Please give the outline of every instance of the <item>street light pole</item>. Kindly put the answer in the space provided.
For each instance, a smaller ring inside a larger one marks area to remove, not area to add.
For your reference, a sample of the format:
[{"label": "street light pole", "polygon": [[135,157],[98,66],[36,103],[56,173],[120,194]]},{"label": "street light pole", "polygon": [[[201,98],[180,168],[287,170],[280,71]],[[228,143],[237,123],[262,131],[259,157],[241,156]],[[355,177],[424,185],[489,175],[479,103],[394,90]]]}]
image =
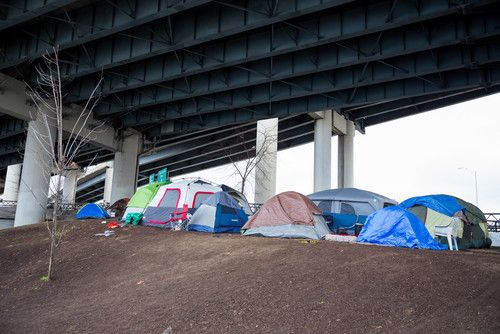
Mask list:
[{"label": "street light pole", "polygon": [[477,180],[477,172],[478,171],[474,170],[474,178],[475,188],[475,192],[476,206],[479,207],[478,199],[478,195]]},{"label": "street light pole", "polygon": [[474,182],[475,198],[476,206],[479,207],[478,194],[477,176],[477,172],[476,170],[472,170],[465,167],[460,167],[457,169],[461,170],[465,170],[473,173],[474,175]]}]

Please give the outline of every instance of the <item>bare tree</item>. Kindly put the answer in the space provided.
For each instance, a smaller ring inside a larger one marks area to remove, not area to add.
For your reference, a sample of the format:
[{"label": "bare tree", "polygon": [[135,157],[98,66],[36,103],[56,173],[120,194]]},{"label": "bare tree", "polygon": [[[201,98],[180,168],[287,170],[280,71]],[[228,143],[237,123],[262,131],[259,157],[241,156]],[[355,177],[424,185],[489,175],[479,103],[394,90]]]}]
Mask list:
[{"label": "bare tree", "polygon": [[36,84],[32,86],[27,83],[28,93],[33,103],[33,108],[30,108],[30,118],[38,123],[34,136],[44,149],[38,154],[50,155],[50,159],[39,159],[42,164],[39,169],[47,177],[51,178],[52,186],[55,192],[52,218],[45,222],[49,236],[50,243],[47,275],[43,278],[50,281],[54,272],[54,262],[56,255],[56,251],[63,237],[65,224],[60,224],[59,219],[63,211],[62,196],[63,177],[67,172],[76,168],[75,159],[81,147],[92,139],[100,130],[104,123],[94,124],[90,129],[89,122],[98,99],[97,92],[102,79],[98,83],[83,106],[80,110],[72,110],[76,119],[71,129],[66,129],[67,133],[63,134],[64,128],[65,109],[63,105],[64,91],[64,82],[62,78],[57,46],[54,49],[44,55],[41,62],[35,67],[36,73]]},{"label": "bare tree", "polygon": [[[273,146],[276,145],[277,139],[275,135],[268,131],[262,131],[258,130],[256,134],[256,139],[250,138],[243,133],[238,133],[236,137],[236,143],[226,148],[226,155],[231,162],[231,164],[234,169],[233,176],[238,177],[238,182],[237,186],[244,195],[246,190],[247,191],[255,176],[255,172],[260,171],[266,177],[265,171],[269,169],[268,163],[270,156],[274,154]],[[257,140],[260,145],[256,146]]]}]

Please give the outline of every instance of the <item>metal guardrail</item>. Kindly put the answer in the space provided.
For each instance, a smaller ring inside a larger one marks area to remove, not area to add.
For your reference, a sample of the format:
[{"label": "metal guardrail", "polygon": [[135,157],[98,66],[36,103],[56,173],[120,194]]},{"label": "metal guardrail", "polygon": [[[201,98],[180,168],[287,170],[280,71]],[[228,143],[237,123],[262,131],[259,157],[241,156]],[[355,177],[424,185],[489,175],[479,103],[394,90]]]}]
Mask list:
[{"label": "metal guardrail", "polygon": [[488,228],[490,232],[500,232],[500,213],[485,213],[488,225]]},{"label": "metal guardrail", "polygon": [[[77,210],[83,206],[84,205],[79,203],[75,204],[73,204],[65,203],[61,205],[62,210],[65,211]],[[16,207],[18,202],[14,201],[0,201],[0,207]],[[52,203],[48,203],[47,206],[48,209],[53,209],[54,204]]]}]

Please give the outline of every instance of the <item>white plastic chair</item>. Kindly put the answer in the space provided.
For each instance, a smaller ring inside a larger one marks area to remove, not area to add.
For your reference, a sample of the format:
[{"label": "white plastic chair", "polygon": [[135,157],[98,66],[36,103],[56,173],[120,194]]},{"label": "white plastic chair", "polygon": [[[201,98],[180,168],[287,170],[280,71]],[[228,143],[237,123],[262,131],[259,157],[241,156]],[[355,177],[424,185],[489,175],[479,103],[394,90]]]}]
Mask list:
[{"label": "white plastic chair", "polygon": [[451,221],[448,225],[444,226],[435,226],[435,236],[440,236],[447,237],[449,248],[451,250],[457,250],[458,252],[458,247],[456,238],[458,234],[459,225],[461,221],[458,217],[453,217]]}]

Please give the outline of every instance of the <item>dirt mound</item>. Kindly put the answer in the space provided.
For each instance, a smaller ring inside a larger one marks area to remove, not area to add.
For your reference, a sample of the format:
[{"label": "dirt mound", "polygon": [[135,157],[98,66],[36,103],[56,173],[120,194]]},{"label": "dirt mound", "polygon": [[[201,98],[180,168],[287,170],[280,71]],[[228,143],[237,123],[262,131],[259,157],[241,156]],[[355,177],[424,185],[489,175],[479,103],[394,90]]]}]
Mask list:
[{"label": "dirt mound", "polygon": [[56,280],[46,283],[39,281],[46,269],[48,239],[45,227],[41,225],[0,231],[0,333],[161,333],[171,325],[173,333],[293,333],[402,332],[407,333],[440,332],[500,333],[500,253],[494,250],[453,252],[424,251],[339,243],[328,241],[307,244],[299,241],[186,232],[173,232],[144,227],[132,227],[117,229],[115,237],[94,237],[106,228],[98,222],[79,221],[69,223],[56,268]]}]

